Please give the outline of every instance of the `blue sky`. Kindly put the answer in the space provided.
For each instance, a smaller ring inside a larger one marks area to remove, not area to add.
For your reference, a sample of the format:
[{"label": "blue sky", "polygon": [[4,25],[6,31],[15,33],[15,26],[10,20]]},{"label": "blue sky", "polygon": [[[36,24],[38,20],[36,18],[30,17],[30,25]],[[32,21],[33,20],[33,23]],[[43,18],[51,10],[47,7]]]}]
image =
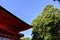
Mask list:
[{"label": "blue sky", "polygon": [[[2,6],[9,11],[15,15],[19,18],[21,19],[30,25],[31,25],[32,22],[34,18],[35,18],[42,12],[46,5],[51,4],[55,7],[60,9],[60,4],[57,2],[53,2],[53,0],[0,0],[0,5]],[[28,29],[30,30],[27,30],[23,32],[22,32],[25,36],[26,37],[31,37],[32,29]]]}]

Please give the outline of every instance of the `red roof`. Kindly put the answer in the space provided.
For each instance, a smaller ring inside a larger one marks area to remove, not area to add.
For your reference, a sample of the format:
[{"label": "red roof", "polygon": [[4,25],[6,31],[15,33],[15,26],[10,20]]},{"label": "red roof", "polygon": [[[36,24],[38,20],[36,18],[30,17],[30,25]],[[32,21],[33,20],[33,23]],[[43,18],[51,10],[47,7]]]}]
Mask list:
[{"label": "red roof", "polygon": [[0,5],[0,29],[6,30],[7,32],[7,30],[15,33],[20,33],[18,32],[24,31],[30,28],[33,28],[31,27],[33,26],[29,25],[14,15],[2,7]]}]

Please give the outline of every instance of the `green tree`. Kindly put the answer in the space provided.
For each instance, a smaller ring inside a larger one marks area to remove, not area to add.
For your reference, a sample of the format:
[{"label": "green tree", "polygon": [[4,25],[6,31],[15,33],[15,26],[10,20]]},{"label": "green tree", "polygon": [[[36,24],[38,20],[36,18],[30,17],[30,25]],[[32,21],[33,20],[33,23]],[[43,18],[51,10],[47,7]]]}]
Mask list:
[{"label": "green tree", "polygon": [[32,35],[32,40],[60,40],[60,10],[56,8],[55,8],[51,5],[47,5],[41,14],[37,16],[38,17],[34,19],[32,23],[33,28]]},{"label": "green tree", "polygon": [[28,37],[27,38],[23,38],[20,40],[32,40]]}]

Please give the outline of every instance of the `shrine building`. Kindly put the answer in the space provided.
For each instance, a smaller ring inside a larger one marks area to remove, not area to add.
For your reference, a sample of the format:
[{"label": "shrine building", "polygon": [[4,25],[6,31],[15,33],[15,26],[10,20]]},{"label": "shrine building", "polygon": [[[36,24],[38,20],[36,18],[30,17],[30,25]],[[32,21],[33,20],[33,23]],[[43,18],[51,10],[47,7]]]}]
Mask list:
[{"label": "shrine building", "polygon": [[29,25],[14,15],[5,9],[1,6],[0,7],[0,40],[18,40],[22,37],[24,37],[24,34],[18,32],[21,32],[26,30],[32,28],[32,27],[33,26]]}]

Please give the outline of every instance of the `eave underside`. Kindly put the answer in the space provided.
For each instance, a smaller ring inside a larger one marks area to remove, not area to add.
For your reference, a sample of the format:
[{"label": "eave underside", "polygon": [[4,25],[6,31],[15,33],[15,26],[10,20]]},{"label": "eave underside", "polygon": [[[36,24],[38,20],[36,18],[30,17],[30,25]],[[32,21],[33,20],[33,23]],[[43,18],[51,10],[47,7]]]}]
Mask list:
[{"label": "eave underside", "polygon": [[[12,32],[13,31],[9,31],[2,29],[0,29],[0,36],[3,37],[13,39],[18,39],[24,36],[23,34],[19,33],[20,34],[16,33]],[[2,31],[1,32],[1,30],[2,30]]]}]

